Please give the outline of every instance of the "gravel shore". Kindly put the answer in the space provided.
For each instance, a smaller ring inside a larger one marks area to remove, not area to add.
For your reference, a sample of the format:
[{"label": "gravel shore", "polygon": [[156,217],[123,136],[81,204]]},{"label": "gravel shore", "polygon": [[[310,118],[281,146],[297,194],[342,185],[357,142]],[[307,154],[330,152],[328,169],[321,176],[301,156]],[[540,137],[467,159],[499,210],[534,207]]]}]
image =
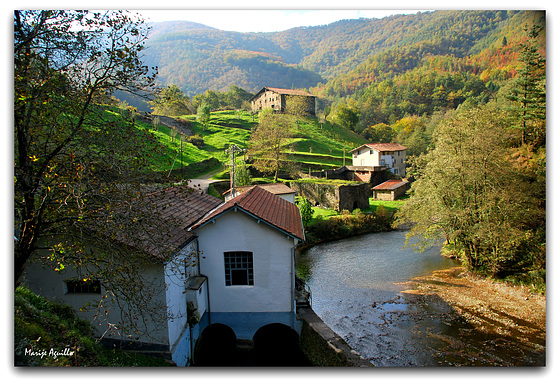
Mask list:
[{"label": "gravel shore", "polygon": [[[402,283],[403,287],[402,295],[408,303],[427,304],[430,309],[437,305],[447,310],[438,315],[446,324],[453,325],[454,333],[427,333],[426,337],[440,342],[440,347],[435,355],[440,365],[471,366],[544,366],[546,362],[546,296],[533,293],[526,288],[479,277],[469,273],[460,267],[436,271],[430,276],[415,278],[408,282]],[[434,316],[432,311],[429,316]]]}]

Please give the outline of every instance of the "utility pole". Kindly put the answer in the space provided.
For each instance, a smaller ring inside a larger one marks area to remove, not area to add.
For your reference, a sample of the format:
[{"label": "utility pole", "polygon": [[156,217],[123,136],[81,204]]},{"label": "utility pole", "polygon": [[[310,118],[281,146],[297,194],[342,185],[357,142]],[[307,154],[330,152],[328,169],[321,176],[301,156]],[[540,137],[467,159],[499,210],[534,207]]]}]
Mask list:
[{"label": "utility pole", "polygon": [[235,197],[236,195],[235,184],[235,160],[237,153],[246,151],[233,144],[230,147],[224,151],[230,155],[231,164],[230,175],[230,185],[231,197]]}]

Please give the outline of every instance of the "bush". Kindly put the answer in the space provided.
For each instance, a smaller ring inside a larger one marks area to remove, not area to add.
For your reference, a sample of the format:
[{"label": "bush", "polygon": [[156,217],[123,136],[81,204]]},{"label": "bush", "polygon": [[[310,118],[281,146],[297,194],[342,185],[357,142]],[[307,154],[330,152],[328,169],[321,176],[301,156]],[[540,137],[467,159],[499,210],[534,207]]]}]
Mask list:
[{"label": "bush", "polygon": [[316,218],[315,222],[309,225],[307,229],[306,236],[309,242],[315,242],[327,240],[338,239],[361,234],[373,232],[387,231],[391,230],[392,216],[386,212],[377,213],[364,213],[357,208],[352,214],[347,210],[342,211],[341,215],[330,217],[326,219],[322,219]]},{"label": "bush", "polygon": [[201,149],[203,148],[205,144],[204,139],[197,134],[192,136],[187,137],[187,141],[195,146],[199,149]]}]

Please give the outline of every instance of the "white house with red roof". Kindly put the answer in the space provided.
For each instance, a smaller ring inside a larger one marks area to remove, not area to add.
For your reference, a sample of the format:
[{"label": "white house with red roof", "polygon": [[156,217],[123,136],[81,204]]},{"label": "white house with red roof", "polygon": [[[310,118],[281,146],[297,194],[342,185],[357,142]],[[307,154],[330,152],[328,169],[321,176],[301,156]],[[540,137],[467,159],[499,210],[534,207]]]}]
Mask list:
[{"label": "white house with red roof", "polygon": [[201,275],[208,277],[209,305],[209,323],[220,323],[231,327],[239,339],[251,339],[258,329],[269,324],[280,323],[296,329],[294,253],[297,243],[305,238],[299,209],[296,205],[258,186],[255,186],[248,191],[229,200],[210,212],[190,229],[197,234],[201,248],[199,260]]},{"label": "white house with red roof", "polygon": [[406,159],[406,147],[396,143],[371,143],[369,144],[365,144],[350,151],[352,154],[353,163],[352,164],[353,168],[359,171],[361,167],[362,169],[367,170],[377,167],[384,167],[388,169],[394,174],[403,178],[406,174],[406,167],[405,163]]}]

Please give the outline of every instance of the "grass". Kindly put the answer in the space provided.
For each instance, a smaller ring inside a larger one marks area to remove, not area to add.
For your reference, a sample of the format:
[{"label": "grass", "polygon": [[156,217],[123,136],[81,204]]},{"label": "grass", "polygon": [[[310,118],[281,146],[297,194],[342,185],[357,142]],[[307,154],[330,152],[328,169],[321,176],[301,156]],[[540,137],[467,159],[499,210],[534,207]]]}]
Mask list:
[{"label": "grass", "polygon": [[[24,287],[18,287],[14,294],[14,334],[15,366],[80,366],[93,367],[102,366],[139,367],[170,366],[168,362],[159,358],[146,356],[141,354],[103,347],[95,338],[90,323],[77,317],[73,309],[69,306],[46,300]],[[67,354],[56,356],[50,353],[52,349],[57,352],[65,352]],[[30,350],[37,353],[45,352],[44,356],[30,354]]]},{"label": "grass", "polygon": [[[244,149],[248,148],[251,131],[258,123],[258,118],[245,111],[217,111],[211,113],[210,121],[206,129],[196,121],[196,115],[186,115],[179,117],[190,122],[190,128],[194,135],[200,136],[204,141],[204,146],[198,148],[189,142],[183,142],[182,155],[181,161],[181,145],[179,140],[170,137],[170,129],[163,125],[159,125],[156,131],[151,124],[143,122],[138,119],[136,125],[140,128],[146,128],[152,131],[164,148],[164,155],[154,160],[153,171],[167,171],[171,168],[176,169],[214,157],[224,163],[228,161],[228,156],[225,151],[231,144],[235,144]],[[319,124],[317,118],[310,118],[301,119],[286,147],[286,151],[292,155],[292,160],[312,169],[328,169],[340,167],[345,163],[343,157],[346,153],[346,164],[351,164],[349,150],[367,141],[353,132],[329,123]]]},{"label": "grass", "polygon": [[409,196],[405,194],[393,201],[373,200],[375,199],[371,198],[369,200],[370,207],[369,210],[363,210],[366,211],[375,211],[380,206],[384,207],[391,212],[395,212],[402,207],[405,203]]}]

